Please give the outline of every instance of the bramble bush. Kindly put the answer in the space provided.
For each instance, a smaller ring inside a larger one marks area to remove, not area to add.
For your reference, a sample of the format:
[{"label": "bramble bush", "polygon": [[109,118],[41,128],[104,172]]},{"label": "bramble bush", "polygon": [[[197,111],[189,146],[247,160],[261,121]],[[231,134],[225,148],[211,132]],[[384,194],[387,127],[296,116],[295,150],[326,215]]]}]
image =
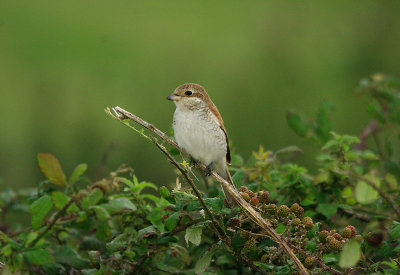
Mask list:
[{"label": "bramble bush", "polygon": [[[230,208],[225,205],[223,193],[216,184],[196,184],[203,186],[202,195],[204,202],[230,241],[223,241],[191,188],[178,176],[172,188],[138,180],[131,168],[122,166],[99,181],[93,181],[85,175],[87,165],[79,164],[67,179],[58,160],[52,154],[42,153],[38,155],[38,164],[46,179],[34,190],[15,191],[8,189],[0,194],[0,268],[3,274],[252,274],[298,274],[296,268],[279,246],[238,207]],[[287,122],[292,129],[319,149],[315,159],[319,170],[314,174],[291,160],[301,150],[293,145],[273,153],[261,146],[246,163],[239,155],[234,154],[231,169],[234,182],[242,197],[270,223],[286,242],[311,274],[396,274],[400,264],[400,187],[398,183],[400,172],[399,153],[400,97],[399,83],[383,75],[376,75],[362,81],[357,94],[368,98],[367,110],[372,119],[358,137],[340,134],[332,131],[329,117],[332,107],[327,103],[321,104],[314,120],[306,120],[296,113],[287,113]],[[185,160],[183,166],[196,178]],[[24,226],[24,219],[30,219],[30,226]],[[179,155],[176,150],[170,149],[171,154]],[[21,222],[15,222],[16,215]]]}]

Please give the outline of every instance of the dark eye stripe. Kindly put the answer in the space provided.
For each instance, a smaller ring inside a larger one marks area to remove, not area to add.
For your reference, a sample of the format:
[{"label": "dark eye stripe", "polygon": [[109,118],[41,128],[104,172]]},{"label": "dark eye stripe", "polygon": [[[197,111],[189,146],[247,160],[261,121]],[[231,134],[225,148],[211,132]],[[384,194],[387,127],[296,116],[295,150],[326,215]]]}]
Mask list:
[{"label": "dark eye stripe", "polygon": [[192,95],[192,91],[187,91],[186,90],[185,95],[189,95],[188,96]]}]

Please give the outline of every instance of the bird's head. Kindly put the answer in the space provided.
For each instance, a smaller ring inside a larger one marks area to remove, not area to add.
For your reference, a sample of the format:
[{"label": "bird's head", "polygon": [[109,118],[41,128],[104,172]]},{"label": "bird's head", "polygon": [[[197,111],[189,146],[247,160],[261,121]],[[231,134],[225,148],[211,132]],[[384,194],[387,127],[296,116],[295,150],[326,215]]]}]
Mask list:
[{"label": "bird's head", "polygon": [[210,105],[211,101],[208,95],[203,87],[197,84],[191,83],[187,83],[181,85],[176,88],[174,92],[167,97],[167,99],[172,101],[176,104],[177,108],[190,109],[195,109],[207,107]]}]

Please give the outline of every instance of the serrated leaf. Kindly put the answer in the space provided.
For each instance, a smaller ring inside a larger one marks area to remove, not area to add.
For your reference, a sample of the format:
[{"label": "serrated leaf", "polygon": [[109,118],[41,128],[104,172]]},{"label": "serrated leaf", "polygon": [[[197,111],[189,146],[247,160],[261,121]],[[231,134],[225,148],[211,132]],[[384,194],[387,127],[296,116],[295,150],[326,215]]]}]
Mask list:
[{"label": "serrated leaf", "polygon": [[90,206],[89,209],[93,209],[95,211],[96,215],[97,218],[101,221],[105,221],[110,218],[110,215],[106,209],[101,206],[96,205],[94,206]]},{"label": "serrated leaf", "polygon": [[82,199],[82,201],[81,205],[83,209],[88,209],[88,207],[97,204],[103,197],[103,193],[100,189],[96,188],[94,188],[87,196]]},{"label": "serrated leaf", "polygon": [[37,155],[39,167],[43,174],[53,183],[59,186],[64,187],[67,185],[66,178],[58,159],[51,154],[49,153],[40,153]]},{"label": "serrated leaf", "polygon": [[30,263],[34,265],[39,266],[52,263],[54,260],[53,256],[51,255],[49,250],[43,249],[34,249],[36,250],[31,250],[23,252],[23,255],[26,260]]},{"label": "serrated leaf", "polygon": [[203,228],[187,228],[185,234],[185,240],[188,246],[189,246],[189,242],[197,246],[201,243],[202,229]]},{"label": "serrated leaf", "polygon": [[30,207],[31,219],[31,224],[34,229],[38,229],[42,224],[44,219],[51,209],[53,204],[52,203],[50,196],[46,195],[44,195],[32,203]]},{"label": "serrated leaf", "polygon": [[356,265],[359,260],[361,256],[361,252],[360,245],[357,240],[350,240],[344,245],[343,249],[340,254],[339,265],[340,267],[345,268],[351,267]]},{"label": "serrated leaf", "polygon": [[165,226],[169,231],[173,229],[177,226],[179,220],[180,214],[177,212],[175,212],[166,219],[165,220],[164,222]]},{"label": "serrated leaf", "polygon": [[317,211],[322,214],[328,219],[335,215],[337,211],[337,206],[332,204],[330,204],[320,203],[317,207]]},{"label": "serrated leaf", "polygon": [[69,182],[71,185],[74,184],[79,177],[84,174],[87,169],[87,164],[83,163],[76,166],[69,179]]},{"label": "serrated leaf", "polygon": [[367,203],[371,203],[375,201],[378,197],[378,193],[374,188],[369,185],[364,181],[358,181],[358,182],[355,189],[355,197],[358,202],[366,204]]},{"label": "serrated leaf", "polygon": [[137,208],[128,198],[120,197],[122,198],[117,198],[105,204],[100,205],[105,208],[111,214],[115,213],[122,210],[127,209],[134,211],[138,210],[137,209]]},{"label": "serrated leaf", "polygon": [[55,249],[54,254],[54,255],[56,262],[62,264],[73,267],[77,269],[82,269],[90,265],[89,261],[83,258],[74,250],[69,246],[60,246]]},{"label": "serrated leaf", "polygon": [[200,274],[204,273],[204,272],[210,264],[213,256],[216,250],[215,246],[214,246],[205,253],[202,256],[196,263],[195,268],[195,272],[196,274]]}]

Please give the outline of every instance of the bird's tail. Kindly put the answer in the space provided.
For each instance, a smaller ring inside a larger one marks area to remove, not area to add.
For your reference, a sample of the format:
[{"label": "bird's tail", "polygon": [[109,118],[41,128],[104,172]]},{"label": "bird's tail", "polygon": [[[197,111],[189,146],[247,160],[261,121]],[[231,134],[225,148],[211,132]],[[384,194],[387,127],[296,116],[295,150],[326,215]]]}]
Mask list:
[{"label": "bird's tail", "polygon": [[[237,190],[236,189],[226,163],[225,159],[224,159],[220,161],[219,161],[214,164],[214,168],[215,172],[219,174],[219,175],[230,183],[235,190]],[[237,204],[235,200],[231,194],[227,191],[224,185],[222,185],[222,188],[224,192],[226,198],[229,205],[232,207],[236,206]]]}]

